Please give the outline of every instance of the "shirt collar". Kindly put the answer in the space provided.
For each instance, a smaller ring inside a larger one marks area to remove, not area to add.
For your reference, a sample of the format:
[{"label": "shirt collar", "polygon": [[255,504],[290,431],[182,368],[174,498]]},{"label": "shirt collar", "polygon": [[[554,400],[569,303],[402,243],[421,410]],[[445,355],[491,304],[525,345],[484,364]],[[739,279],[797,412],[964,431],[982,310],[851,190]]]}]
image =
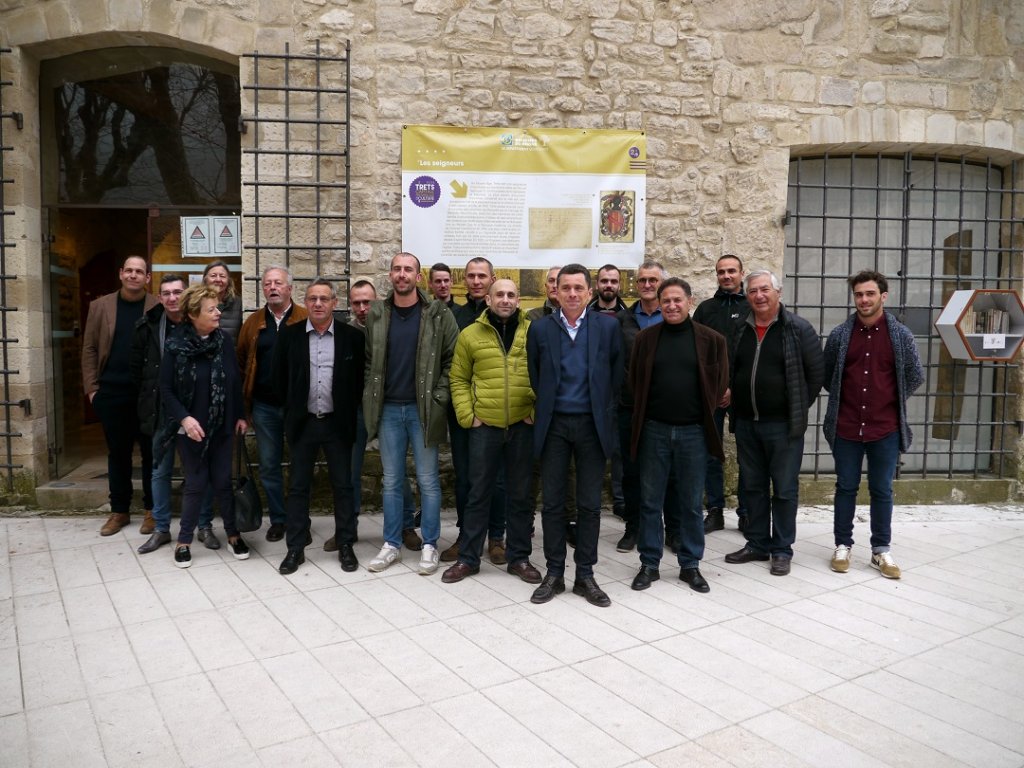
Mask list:
[{"label": "shirt collar", "polygon": [[[584,306],[583,310],[576,323],[571,329],[575,330],[579,328],[586,317],[587,313],[587,307]],[[561,307],[557,311],[557,315],[560,322],[566,329],[570,328],[569,324],[563,313]]]},{"label": "shirt collar", "polygon": [[[311,321],[307,316],[306,326],[306,330],[307,334],[311,332],[316,334],[316,330]],[[334,320],[333,317],[331,323],[327,327],[324,332],[324,334],[317,334],[320,335],[333,335]]]}]

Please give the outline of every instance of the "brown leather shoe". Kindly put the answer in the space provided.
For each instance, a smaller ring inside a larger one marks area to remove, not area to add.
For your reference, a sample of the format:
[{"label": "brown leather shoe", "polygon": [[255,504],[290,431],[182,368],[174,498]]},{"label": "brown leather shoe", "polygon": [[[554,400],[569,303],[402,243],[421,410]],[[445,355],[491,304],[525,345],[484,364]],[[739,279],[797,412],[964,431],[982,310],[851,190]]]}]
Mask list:
[{"label": "brown leather shoe", "polygon": [[441,579],[443,583],[456,583],[463,580],[468,576],[479,573],[479,567],[474,568],[463,562],[457,561],[443,572]]},{"label": "brown leather shoe", "polygon": [[415,528],[405,528],[402,532],[402,539],[404,547],[412,551],[421,551],[423,546],[423,542],[421,538],[417,533]]},{"label": "brown leather shoe", "polygon": [[488,546],[488,553],[490,561],[496,565],[503,565],[507,563],[505,543],[500,539],[490,539]]},{"label": "brown leather shoe", "polygon": [[334,535],[325,541],[323,548],[325,552],[333,552],[338,551],[338,545],[336,541],[336,537]]},{"label": "brown leather shoe", "polygon": [[144,519],[141,524],[139,529],[139,533],[145,535],[152,534],[155,530],[155,522],[153,518],[151,510],[146,510]]},{"label": "brown leather shoe", "polygon": [[118,533],[124,527],[130,523],[130,514],[112,513],[100,529],[100,536],[109,536]]},{"label": "brown leather shoe", "polygon": [[457,560],[459,554],[458,543],[457,541],[440,554],[440,560],[443,562],[453,562]]},{"label": "brown leather shoe", "polygon": [[507,572],[519,577],[522,581],[532,584],[538,584],[542,581],[542,577],[539,571],[527,560],[516,563],[507,565]]}]

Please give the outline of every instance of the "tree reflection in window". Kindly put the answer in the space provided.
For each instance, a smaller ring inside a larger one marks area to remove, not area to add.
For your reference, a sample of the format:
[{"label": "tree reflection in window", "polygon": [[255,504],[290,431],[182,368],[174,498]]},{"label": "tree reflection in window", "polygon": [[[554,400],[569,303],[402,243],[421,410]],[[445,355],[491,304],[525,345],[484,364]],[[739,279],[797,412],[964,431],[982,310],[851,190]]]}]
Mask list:
[{"label": "tree reflection in window", "polygon": [[88,80],[65,81],[54,88],[54,122],[59,175],[59,198],[62,203],[213,205],[240,205],[239,85],[237,76],[221,72],[193,63],[163,63]]}]

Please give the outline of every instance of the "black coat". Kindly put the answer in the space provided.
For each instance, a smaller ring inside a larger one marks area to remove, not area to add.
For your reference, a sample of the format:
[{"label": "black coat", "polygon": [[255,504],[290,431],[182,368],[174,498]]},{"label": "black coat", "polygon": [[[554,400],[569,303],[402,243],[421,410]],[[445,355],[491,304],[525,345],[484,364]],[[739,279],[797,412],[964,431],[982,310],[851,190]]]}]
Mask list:
[{"label": "black coat", "polygon": [[[284,432],[290,444],[301,437],[308,410],[307,404],[310,384],[309,375],[310,366],[308,335],[305,321],[281,327],[275,344],[272,366],[274,391],[284,408]],[[362,398],[365,369],[365,334],[349,325],[335,321],[333,329],[335,344],[335,358],[332,391],[334,410],[331,419],[334,427],[345,442],[354,443],[356,431],[356,412]]]},{"label": "black coat", "polygon": [[[148,435],[153,435],[159,423],[160,413],[160,367],[163,354],[160,342],[160,328],[164,318],[164,307],[158,304],[146,312],[135,325],[130,361],[131,377],[138,389],[137,409],[141,433]],[[180,324],[168,333],[180,330]]]}]

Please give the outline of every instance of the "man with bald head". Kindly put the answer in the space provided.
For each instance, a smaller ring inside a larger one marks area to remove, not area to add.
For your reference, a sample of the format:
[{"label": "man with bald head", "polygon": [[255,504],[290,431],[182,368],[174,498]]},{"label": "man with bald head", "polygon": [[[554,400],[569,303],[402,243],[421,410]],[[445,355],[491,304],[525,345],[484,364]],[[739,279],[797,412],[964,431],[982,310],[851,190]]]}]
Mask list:
[{"label": "man with bald head", "polygon": [[507,538],[506,543],[507,571],[528,583],[541,582],[541,574],[529,561],[531,550],[532,504],[530,492],[534,396],[526,361],[526,339],[529,322],[519,306],[519,293],[514,281],[500,278],[492,283],[486,298],[486,310],[459,335],[450,372],[452,400],[459,425],[467,430],[469,454],[473,457],[469,476],[470,486],[459,543],[458,560],[441,575],[444,583],[453,583],[479,572],[480,557],[490,524],[492,498],[502,472],[506,473]]}]

